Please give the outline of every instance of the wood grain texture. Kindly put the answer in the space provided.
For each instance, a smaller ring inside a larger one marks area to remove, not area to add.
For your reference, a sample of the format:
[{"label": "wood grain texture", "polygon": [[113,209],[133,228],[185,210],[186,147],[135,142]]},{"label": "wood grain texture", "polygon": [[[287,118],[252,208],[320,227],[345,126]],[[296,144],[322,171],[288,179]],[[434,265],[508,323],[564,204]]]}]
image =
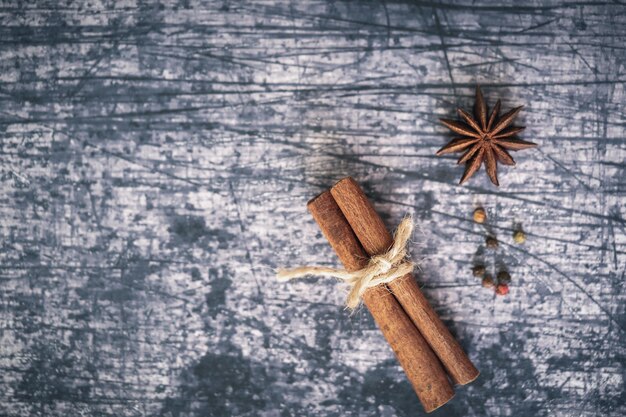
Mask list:
[{"label": "wood grain texture", "polygon": [[[442,364],[403,308],[385,285],[379,285],[368,289],[363,294],[363,302],[374,319],[378,327],[394,352],[407,378],[413,387],[424,409],[428,413],[442,406],[454,397],[454,391]],[[369,256],[364,250],[345,216],[329,191],[325,191],[310,201],[307,207],[343,265],[349,272],[365,268],[368,264]]]},{"label": "wood grain texture", "polygon": [[[287,285],[273,281],[273,267],[307,263],[335,265],[333,253],[304,207],[308,199],[348,174],[360,182],[387,224],[397,224],[406,212],[414,213],[423,231],[411,251],[421,262],[423,291],[482,373],[434,416],[621,416],[626,414],[624,380],[626,356],[626,163],[625,117],[626,9],[620,2],[451,0],[447,1],[214,1],[102,0],[93,2],[5,1],[0,8],[0,226],[3,237],[0,255],[0,416],[201,416],[415,416],[421,413],[408,383],[367,311],[351,316],[343,310],[344,292],[337,283],[315,278]],[[515,166],[499,171],[500,189],[494,188],[482,172],[463,186],[455,185],[462,172],[452,156],[437,157],[433,154],[453,137],[437,120],[454,117],[455,107],[470,108],[477,82],[490,104],[501,98],[503,109],[525,104],[518,123],[527,127],[520,138],[540,144],[538,149],[518,153]],[[492,274],[505,265],[513,278],[509,297],[495,297],[470,274],[474,262],[484,262]],[[473,224],[470,214],[479,203],[487,209],[488,226]],[[497,252],[484,250],[485,232],[492,232],[501,240]],[[524,245],[513,244],[511,234],[519,222],[529,238]]]}]

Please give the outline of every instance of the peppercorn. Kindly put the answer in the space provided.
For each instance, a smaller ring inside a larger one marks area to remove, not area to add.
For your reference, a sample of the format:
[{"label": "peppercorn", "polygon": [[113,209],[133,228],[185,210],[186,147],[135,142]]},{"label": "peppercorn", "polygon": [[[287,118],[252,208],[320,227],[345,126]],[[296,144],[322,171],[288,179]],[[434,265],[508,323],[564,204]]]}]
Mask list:
[{"label": "peppercorn", "polygon": [[495,285],[493,278],[491,276],[487,275],[482,280],[482,286],[486,288],[493,288]]},{"label": "peppercorn", "polygon": [[491,236],[490,236],[486,238],[486,246],[491,249],[494,249],[498,247],[498,241],[495,237]]},{"label": "peppercorn", "polygon": [[485,210],[481,207],[480,207],[475,210],[473,214],[473,218],[475,222],[481,224],[485,222],[486,218],[486,214]]},{"label": "peppercorn", "polygon": [[497,274],[497,278],[499,283],[507,284],[510,283],[511,279],[511,277],[509,273],[507,271],[503,270]]},{"label": "peppercorn", "polygon": [[502,283],[497,285],[495,291],[497,295],[499,295],[503,296],[509,293],[509,288],[508,284],[507,284]]},{"label": "peppercorn", "polygon": [[525,243],[526,239],[526,236],[524,232],[521,229],[514,232],[513,238],[516,243],[521,244]]},{"label": "peppercorn", "polygon": [[486,270],[484,266],[482,265],[476,265],[472,270],[474,277],[482,277],[485,273]]}]

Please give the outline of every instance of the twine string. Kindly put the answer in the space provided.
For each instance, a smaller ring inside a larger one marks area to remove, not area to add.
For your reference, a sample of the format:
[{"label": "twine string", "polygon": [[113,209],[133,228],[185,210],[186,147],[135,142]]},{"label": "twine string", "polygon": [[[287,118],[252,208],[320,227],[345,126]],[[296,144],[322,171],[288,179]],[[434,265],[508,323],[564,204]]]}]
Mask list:
[{"label": "twine string", "polygon": [[365,291],[369,288],[388,283],[413,271],[415,264],[408,257],[407,245],[411,236],[414,227],[411,216],[406,216],[399,225],[396,231],[393,244],[387,252],[381,255],[372,256],[365,267],[352,273],[344,269],[316,266],[303,266],[291,269],[279,269],[276,274],[276,278],[280,281],[287,281],[312,275],[339,279],[351,287],[346,302],[346,306],[351,309],[357,308]]}]

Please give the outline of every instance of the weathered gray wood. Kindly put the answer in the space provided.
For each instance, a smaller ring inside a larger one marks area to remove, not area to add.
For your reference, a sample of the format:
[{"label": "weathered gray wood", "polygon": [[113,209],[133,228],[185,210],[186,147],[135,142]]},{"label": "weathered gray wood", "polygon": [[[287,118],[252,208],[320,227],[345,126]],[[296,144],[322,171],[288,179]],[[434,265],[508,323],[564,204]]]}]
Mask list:
[{"label": "weathered gray wood", "polygon": [[[273,282],[273,267],[302,264],[338,264],[306,210],[306,200],[344,175],[351,175],[361,182],[390,226],[408,212],[415,213],[423,231],[412,249],[422,261],[424,291],[483,373],[474,384],[458,389],[456,398],[434,416],[581,416],[626,414],[625,388],[626,160],[625,118],[626,8],[617,2],[508,2],[502,5],[486,1],[381,2],[269,1],[3,2],[0,11],[0,144],[1,150],[0,225],[3,235],[0,259],[0,415],[205,416],[415,416],[422,410],[370,316],[362,311],[351,317],[343,308],[344,296],[337,283],[314,278],[286,285]],[[480,83],[490,104],[502,97],[504,109],[524,103],[522,138],[539,143],[540,149],[516,153],[517,167],[501,169],[499,190],[481,172],[462,188],[456,185],[462,171],[453,157],[436,158],[433,153],[452,137],[436,120],[454,116],[455,105],[471,108],[474,84]],[[497,298],[470,275],[474,260],[483,256],[490,271],[505,263],[513,278],[510,296]],[[502,244],[495,254],[483,251],[485,230],[470,220],[476,204],[483,204]],[[511,235],[515,223],[521,223],[529,236],[526,245],[514,245]]]}]

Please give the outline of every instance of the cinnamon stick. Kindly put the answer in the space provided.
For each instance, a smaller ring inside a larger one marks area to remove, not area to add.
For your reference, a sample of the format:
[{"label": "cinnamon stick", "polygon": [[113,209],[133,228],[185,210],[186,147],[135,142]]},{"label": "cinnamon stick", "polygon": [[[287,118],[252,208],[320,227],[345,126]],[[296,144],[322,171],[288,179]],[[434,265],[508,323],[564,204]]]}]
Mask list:
[{"label": "cinnamon stick", "polygon": [[[452,335],[422,293],[412,275],[412,273],[391,282],[388,286],[403,308],[441,361],[455,383],[466,384],[476,379],[479,373],[460,345]],[[355,180],[350,177],[346,177],[334,185],[331,189],[331,193],[361,244],[369,256],[379,255],[386,252],[393,245],[393,238],[387,230],[383,222]]]},{"label": "cinnamon stick", "polygon": [[[431,412],[447,402],[454,396],[454,392],[445,372],[436,356],[404,311],[396,299],[384,285],[367,289],[363,296],[363,300],[397,357],[426,412]],[[307,207],[346,269],[353,272],[367,266],[368,257],[358,241],[351,228],[329,191],[326,191],[310,201]]]}]

